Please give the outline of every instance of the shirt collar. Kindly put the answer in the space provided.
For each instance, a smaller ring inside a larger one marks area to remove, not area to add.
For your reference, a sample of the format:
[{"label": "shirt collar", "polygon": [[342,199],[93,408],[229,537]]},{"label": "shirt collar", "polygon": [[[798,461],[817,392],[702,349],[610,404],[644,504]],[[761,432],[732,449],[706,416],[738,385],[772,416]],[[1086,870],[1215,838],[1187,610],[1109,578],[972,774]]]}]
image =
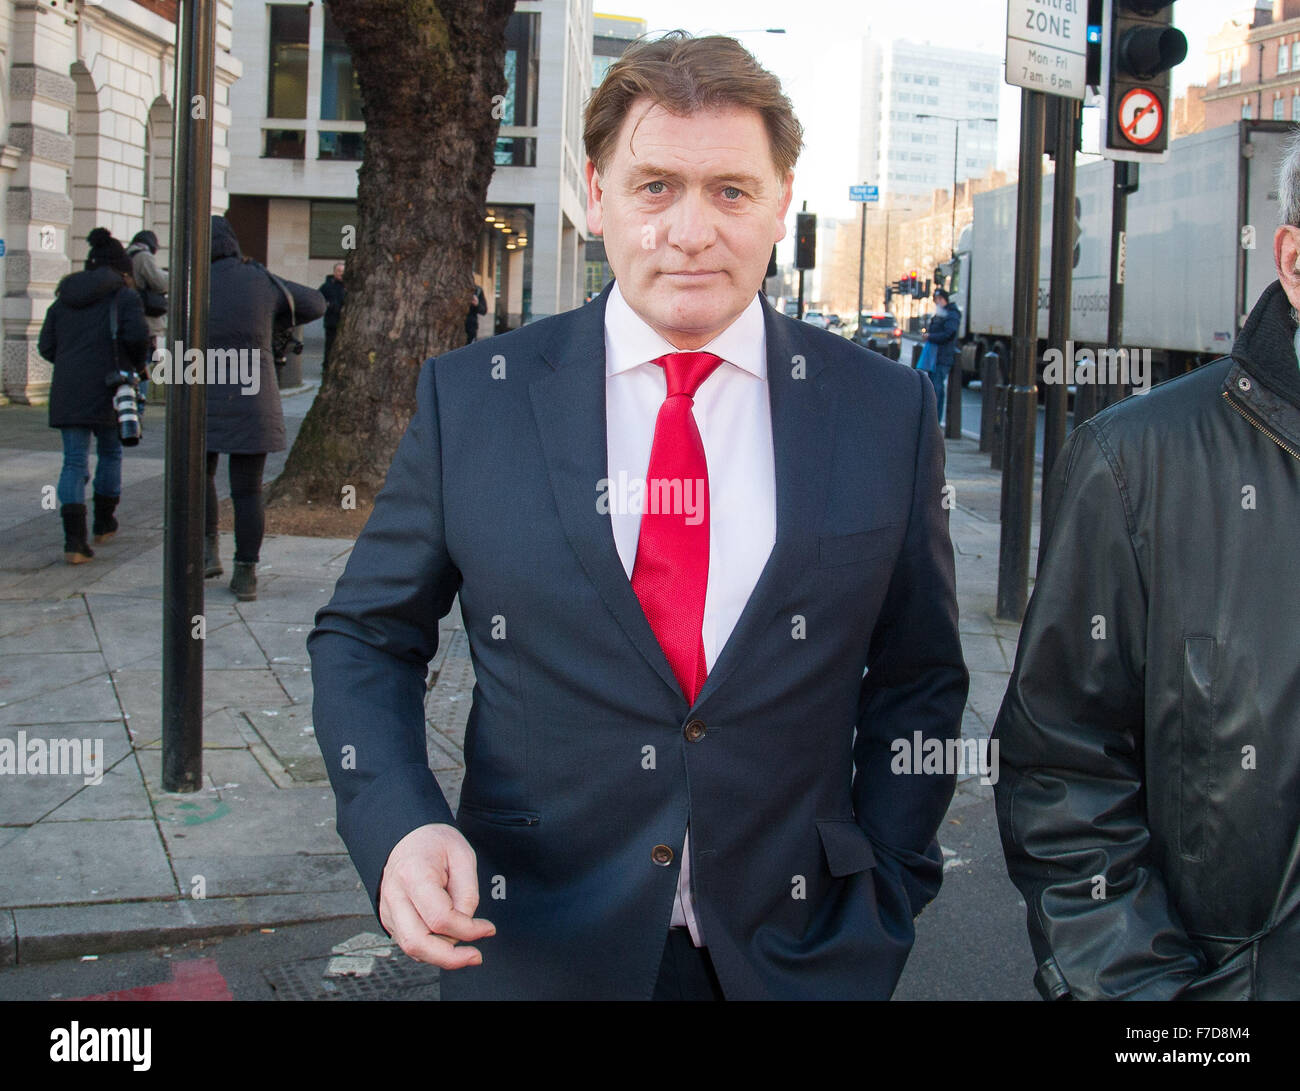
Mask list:
[{"label": "shirt collar", "polygon": [[[635,312],[623,296],[616,279],[606,304],[605,324],[606,374],[612,376],[650,362],[666,354],[680,351],[658,333]],[[758,293],[729,326],[697,351],[709,352],[762,380],[766,380],[766,344],[764,318]]]}]

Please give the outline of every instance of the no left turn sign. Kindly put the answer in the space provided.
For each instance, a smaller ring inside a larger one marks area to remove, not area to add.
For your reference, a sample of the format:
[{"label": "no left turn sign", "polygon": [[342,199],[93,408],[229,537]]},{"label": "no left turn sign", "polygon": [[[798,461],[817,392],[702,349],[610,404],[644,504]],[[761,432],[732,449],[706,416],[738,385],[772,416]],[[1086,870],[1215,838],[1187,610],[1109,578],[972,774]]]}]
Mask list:
[{"label": "no left turn sign", "polygon": [[1147,145],[1157,139],[1163,131],[1165,122],[1162,104],[1155,93],[1145,88],[1135,88],[1123,96],[1119,105],[1119,127],[1126,139],[1137,146]]}]

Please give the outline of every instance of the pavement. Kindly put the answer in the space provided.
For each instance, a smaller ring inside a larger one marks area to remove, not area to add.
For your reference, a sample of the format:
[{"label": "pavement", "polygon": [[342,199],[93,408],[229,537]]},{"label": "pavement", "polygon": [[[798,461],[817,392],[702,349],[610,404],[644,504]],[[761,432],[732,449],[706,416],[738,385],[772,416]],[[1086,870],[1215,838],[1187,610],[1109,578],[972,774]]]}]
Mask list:
[{"label": "pavement", "polygon": [[[44,408],[0,406],[0,737],[40,752],[43,740],[77,740],[100,759],[102,780],[88,785],[86,771],[5,776],[0,796],[0,968],[371,914],[370,905],[335,827],[335,805],[311,726],[312,688],[305,639],[348,558],[351,540],[268,535],[263,548],[257,601],[240,604],[227,587],[234,549],[230,533],[221,534],[225,577],[207,581],[202,791],[169,793],[161,785],[161,622],[163,507],[162,413],[152,406],[145,416],[145,442],[126,454],[118,534],[85,566],[64,565],[58,512],[41,507],[42,489],[57,482],[61,461],[58,432],[47,427]],[[995,618],[1000,477],[969,438],[947,442],[962,643],[972,680],[962,733],[987,738],[1006,687],[1019,627]],[[442,622],[438,656],[431,666],[425,721],[430,764],[454,809],[463,773],[463,737],[474,679],[468,644],[456,610]],[[965,809],[981,803],[986,854],[997,850],[988,819],[991,791],[973,771],[962,777],[941,837],[950,866],[964,866],[960,829]],[[311,367],[304,386],[283,394],[290,443],[316,391]],[[283,466],[284,453],[268,459],[267,480]],[[1014,906],[1015,893],[1006,883],[999,897]]]}]

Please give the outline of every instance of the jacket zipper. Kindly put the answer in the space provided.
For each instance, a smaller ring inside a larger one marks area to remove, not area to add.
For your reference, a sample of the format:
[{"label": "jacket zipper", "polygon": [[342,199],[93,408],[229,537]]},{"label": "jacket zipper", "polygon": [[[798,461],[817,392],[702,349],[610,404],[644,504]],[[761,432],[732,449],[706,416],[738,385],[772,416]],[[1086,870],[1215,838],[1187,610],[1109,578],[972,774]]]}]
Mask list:
[{"label": "jacket zipper", "polygon": [[1223,391],[1222,396],[1226,402],[1254,427],[1261,432],[1294,457],[1300,460],[1300,453],[1293,447],[1262,424],[1249,412],[1230,397],[1228,391]]}]

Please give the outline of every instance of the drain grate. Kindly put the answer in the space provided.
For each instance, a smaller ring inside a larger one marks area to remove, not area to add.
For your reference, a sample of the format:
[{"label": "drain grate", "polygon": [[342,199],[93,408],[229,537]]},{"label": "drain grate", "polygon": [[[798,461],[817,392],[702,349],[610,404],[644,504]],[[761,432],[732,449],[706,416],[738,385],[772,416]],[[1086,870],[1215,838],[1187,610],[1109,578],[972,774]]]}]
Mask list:
[{"label": "drain grate", "polygon": [[346,1000],[350,1001],[389,1000],[429,1001],[439,999],[439,972],[437,967],[416,961],[403,954],[396,954],[392,957],[376,959],[373,971],[363,975],[324,976],[331,961],[329,957],[309,959],[264,969],[263,975],[275,993],[275,1000],[302,1001]]}]

